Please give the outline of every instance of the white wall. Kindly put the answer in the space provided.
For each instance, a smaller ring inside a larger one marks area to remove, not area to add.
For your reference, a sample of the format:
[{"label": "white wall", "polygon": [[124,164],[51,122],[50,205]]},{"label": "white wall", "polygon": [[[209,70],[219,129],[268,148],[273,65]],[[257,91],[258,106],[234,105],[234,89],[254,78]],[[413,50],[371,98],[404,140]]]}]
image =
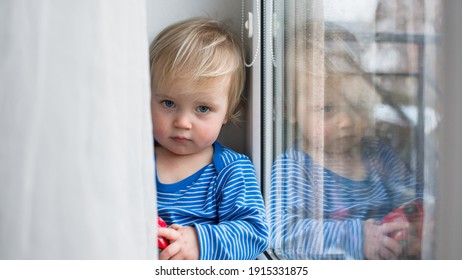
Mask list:
[{"label": "white wall", "polygon": [[236,32],[240,32],[241,16],[241,0],[167,0],[147,0],[147,15],[148,39],[152,40],[156,34],[171,23],[194,16],[207,16],[213,18],[220,19],[231,20],[234,28]]}]

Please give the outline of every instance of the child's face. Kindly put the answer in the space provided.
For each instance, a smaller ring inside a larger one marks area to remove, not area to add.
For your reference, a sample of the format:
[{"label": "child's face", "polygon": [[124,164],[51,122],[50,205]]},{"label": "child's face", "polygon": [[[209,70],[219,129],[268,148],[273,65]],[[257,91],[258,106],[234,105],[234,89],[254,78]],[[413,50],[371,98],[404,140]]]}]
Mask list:
[{"label": "child's face", "polygon": [[316,91],[311,84],[309,78],[304,86],[304,92],[299,94],[297,102],[297,122],[300,126],[308,149],[317,149],[322,148],[325,153],[348,153],[358,146],[368,127],[367,109],[364,91],[371,88],[359,77],[344,77],[342,78],[327,78],[324,87],[324,93],[318,89],[319,95],[315,93]]},{"label": "child's face", "polygon": [[161,146],[178,155],[188,155],[198,153],[211,146],[216,140],[222,126],[227,120],[226,118],[228,106],[228,95],[230,80],[229,78],[225,78],[199,88],[190,81],[180,79],[176,80],[172,87],[166,87],[154,92],[153,92],[151,105],[152,113],[153,131],[155,139]]}]

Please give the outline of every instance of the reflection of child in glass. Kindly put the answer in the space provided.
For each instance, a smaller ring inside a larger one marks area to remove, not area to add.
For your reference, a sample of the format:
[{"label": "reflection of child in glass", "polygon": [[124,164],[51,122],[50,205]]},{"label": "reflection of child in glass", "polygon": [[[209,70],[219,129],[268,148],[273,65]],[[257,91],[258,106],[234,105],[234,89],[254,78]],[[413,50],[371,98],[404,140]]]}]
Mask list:
[{"label": "reflection of child in glass", "polygon": [[[326,26],[326,41],[316,50],[316,43],[311,42],[305,37],[298,37],[297,40],[305,40],[303,44],[305,52],[297,53],[295,85],[295,111],[292,117],[300,132],[300,136],[295,145],[277,158],[273,165],[271,198],[269,215],[270,219],[271,245],[279,254],[290,259],[395,259],[407,254],[418,254],[419,240],[413,240],[413,247],[418,247],[411,250],[398,241],[390,237],[394,232],[408,229],[410,225],[402,221],[380,224],[381,219],[391,211],[405,203],[416,199],[415,195],[416,185],[415,179],[389,147],[385,145],[377,138],[366,136],[369,126],[369,109],[374,93],[374,89],[354,62],[347,44],[342,36],[349,34],[331,32]],[[315,62],[312,55],[318,53],[324,53],[325,58]],[[320,63],[322,71],[310,70],[313,63]],[[299,58],[303,54],[304,59]]]},{"label": "reflection of child in glass", "polygon": [[167,27],[155,38],[150,48],[152,88],[152,117],[155,147],[158,211],[159,216],[165,220],[170,228],[159,228],[158,235],[169,240],[169,246],[159,253],[159,259],[254,259],[265,250],[268,244],[268,231],[262,196],[258,185],[254,168],[249,158],[220,145],[216,140],[223,125],[235,117],[244,83],[244,73],[243,54],[239,39],[225,27],[222,23],[204,18],[192,18]]}]

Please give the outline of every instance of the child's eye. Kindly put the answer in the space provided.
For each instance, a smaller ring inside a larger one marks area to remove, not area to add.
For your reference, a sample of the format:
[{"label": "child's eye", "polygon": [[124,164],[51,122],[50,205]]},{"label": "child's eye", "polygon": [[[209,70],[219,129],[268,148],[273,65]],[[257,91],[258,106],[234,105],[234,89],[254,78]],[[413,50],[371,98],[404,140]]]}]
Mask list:
[{"label": "child's eye", "polygon": [[165,100],[161,101],[161,103],[164,107],[169,108],[173,108],[175,107],[175,103],[173,101],[169,100]]},{"label": "child's eye", "polygon": [[335,106],[327,105],[323,107],[323,111],[326,113],[334,112],[335,108],[333,107]]},{"label": "child's eye", "polygon": [[315,107],[314,111],[320,113],[324,114],[325,113],[330,113],[335,112],[335,107],[332,105],[326,105],[322,107]]},{"label": "child's eye", "polygon": [[197,109],[198,112],[201,113],[206,113],[210,111],[210,108],[206,106],[198,106]]}]

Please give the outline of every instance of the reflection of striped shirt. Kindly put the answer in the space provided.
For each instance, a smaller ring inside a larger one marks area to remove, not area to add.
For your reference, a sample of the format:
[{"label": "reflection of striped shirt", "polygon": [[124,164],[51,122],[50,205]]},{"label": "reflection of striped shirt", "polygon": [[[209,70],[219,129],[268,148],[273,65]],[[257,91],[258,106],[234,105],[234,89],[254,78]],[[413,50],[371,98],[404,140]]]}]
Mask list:
[{"label": "reflection of striped shirt", "polygon": [[158,214],[169,224],[192,225],[196,228],[200,245],[200,259],[216,260],[221,259],[254,259],[268,247],[268,228],[266,222],[266,216],[262,196],[256,178],[254,167],[248,157],[244,156],[222,146],[217,141],[214,145],[213,162],[189,177],[179,182],[172,184],[163,184],[157,181]]},{"label": "reflection of striped shirt", "polygon": [[313,162],[312,158],[307,154],[292,148],[278,158],[273,165],[269,209],[268,215],[270,224],[271,241],[270,245],[279,256],[290,259],[363,259],[363,240],[362,221],[373,218],[380,220],[388,213],[402,204],[415,199],[416,185],[414,177],[407,170],[404,165],[392,151],[376,138],[365,138],[362,142],[362,156],[367,175],[364,180],[356,181],[338,175]]}]

